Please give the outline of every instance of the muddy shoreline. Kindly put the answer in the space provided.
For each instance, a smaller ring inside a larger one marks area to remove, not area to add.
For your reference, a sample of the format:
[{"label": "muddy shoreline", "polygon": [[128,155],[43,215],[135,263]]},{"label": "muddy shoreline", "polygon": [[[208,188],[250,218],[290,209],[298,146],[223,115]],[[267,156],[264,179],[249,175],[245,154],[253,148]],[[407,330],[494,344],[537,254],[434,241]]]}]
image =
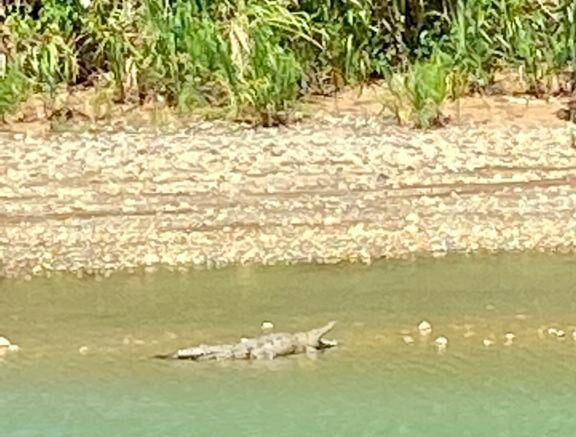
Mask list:
[{"label": "muddy shoreline", "polygon": [[311,120],[286,128],[255,130],[222,122],[201,122],[171,133],[155,133],[151,130],[52,135],[0,134],[0,277],[48,275],[55,271],[108,275],[114,271],[161,265],[184,269],[194,266],[221,266],[230,264],[329,263],[403,257],[419,254],[443,255],[452,252],[541,250],[576,252],[576,153],[571,125],[519,126],[507,122],[496,125],[453,125],[441,130],[420,132],[384,123],[375,116],[334,116]]}]

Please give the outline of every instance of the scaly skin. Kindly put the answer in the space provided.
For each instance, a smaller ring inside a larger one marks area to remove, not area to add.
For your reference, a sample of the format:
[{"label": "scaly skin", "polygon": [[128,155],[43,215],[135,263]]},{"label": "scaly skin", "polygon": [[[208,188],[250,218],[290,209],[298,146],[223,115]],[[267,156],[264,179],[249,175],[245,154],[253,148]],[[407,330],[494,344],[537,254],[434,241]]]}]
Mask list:
[{"label": "scaly skin", "polygon": [[322,338],[335,327],[335,322],[333,321],[322,327],[308,331],[293,333],[273,333],[250,339],[242,339],[238,344],[208,345],[203,344],[196,346],[181,349],[171,354],[157,356],[157,358],[170,359],[186,359],[198,361],[213,360],[231,360],[244,359],[248,360],[273,359],[277,357],[324,349],[336,346],[336,341]]}]

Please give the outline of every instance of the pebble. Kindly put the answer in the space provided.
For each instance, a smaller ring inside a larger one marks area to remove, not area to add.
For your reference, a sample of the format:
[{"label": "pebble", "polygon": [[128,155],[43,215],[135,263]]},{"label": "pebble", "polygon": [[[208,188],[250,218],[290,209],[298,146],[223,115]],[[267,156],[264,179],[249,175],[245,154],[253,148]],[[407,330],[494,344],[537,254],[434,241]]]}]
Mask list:
[{"label": "pebble", "polygon": [[428,321],[424,320],[418,325],[418,330],[421,336],[427,336],[431,334],[432,330],[432,326]]},{"label": "pebble", "polygon": [[515,340],[516,336],[514,333],[509,332],[504,335],[504,340],[505,338],[504,344],[505,346],[509,346],[512,345],[513,341]]},{"label": "pebble", "polygon": [[415,224],[419,223],[420,219],[419,215],[417,213],[411,212],[405,217],[406,222]]},{"label": "pebble", "polygon": [[434,341],[434,344],[439,352],[442,352],[446,350],[448,345],[448,340],[446,337],[442,336],[439,336],[441,337],[437,337]]},{"label": "pebble", "polygon": [[263,321],[261,324],[261,330],[266,331],[270,331],[274,329],[274,325],[272,322],[268,321]]},{"label": "pebble", "polygon": [[559,339],[564,339],[566,335],[566,332],[563,330],[555,328],[548,328],[547,331],[548,335],[555,337]]},{"label": "pebble", "polygon": [[413,337],[409,335],[403,335],[402,338],[403,342],[408,345],[411,345],[415,343],[415,341]]},{"label": "pebble", "polygon": [[20,348],[19,346],[12,343],[11,342],[8,338],[1,336],[0,337],[0,356],[2,356],[6,354],[7,353],[13,352],[17,352],[21,349]]},{"label": "pebble", "polygon": [[486,338],[484,339],[483,340],[483,345],[486,347],[490,347],[494,345],[495,343],[494,339]]}]

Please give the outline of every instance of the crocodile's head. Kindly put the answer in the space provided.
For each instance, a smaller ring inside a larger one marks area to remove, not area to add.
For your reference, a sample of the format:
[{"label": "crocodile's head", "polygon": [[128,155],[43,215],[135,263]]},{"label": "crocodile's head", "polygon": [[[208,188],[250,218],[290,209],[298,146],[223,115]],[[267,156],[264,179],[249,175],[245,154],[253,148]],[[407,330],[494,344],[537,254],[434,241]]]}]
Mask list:
[{"label": "crocodile's head", "polygon": [[319,349],[324,349],[334,347],[338,345],[338,341],[324,338],[325,335],[331,331],[334,327],[336,323],[335,321],[332,321],[320,328],[312,330],[307,333],[307,342],[309,346]]}]

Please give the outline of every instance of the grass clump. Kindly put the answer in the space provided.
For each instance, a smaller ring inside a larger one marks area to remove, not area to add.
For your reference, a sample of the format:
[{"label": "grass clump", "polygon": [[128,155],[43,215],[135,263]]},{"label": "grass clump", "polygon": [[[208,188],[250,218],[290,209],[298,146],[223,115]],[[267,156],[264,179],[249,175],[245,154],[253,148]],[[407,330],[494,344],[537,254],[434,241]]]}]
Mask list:
[{"label": "grass clump", "polygon": [[0,58],[0,122],[5,122],[7,114],[26,98],[27,80],[25,76],[13,66],[7,67]]},{"label": "grass clump", "polygon": [[391,73],[387,75],[389,97],[383,101],[386,109],[391,109],[400,125],[410,121],[416,128],[426,128],[443,125],[445,120],[441,112],[441,108],[448,95],[448,81],[450,70],[450,64],[446,57],[441,55],[436,55],[429,59],[421,59],[409,65],[404,73]]}]

